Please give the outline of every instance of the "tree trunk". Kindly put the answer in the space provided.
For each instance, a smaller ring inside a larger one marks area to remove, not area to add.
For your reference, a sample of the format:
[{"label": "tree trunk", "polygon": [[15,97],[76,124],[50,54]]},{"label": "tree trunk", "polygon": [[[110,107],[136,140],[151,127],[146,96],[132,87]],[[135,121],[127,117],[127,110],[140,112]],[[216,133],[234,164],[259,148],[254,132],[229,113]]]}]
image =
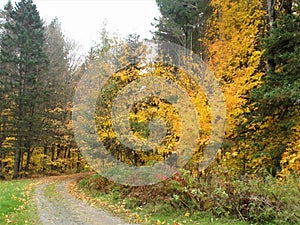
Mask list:
[{"label": "tree trunk", "polygon": [[[273,29],[274,27],[274,23],[276,19],[276,15],[275,6],[276,0],[267,0],[268,17],[269,23],[269,31]],[[269,59],[266,64],[266,69],[267,73],[269,73],[274,72],[276,67],[276,62],[275,64],[274,60]]]},{"label": "tree trunk", "polygon": [[14,168],[13,175],[13,179],[17,179],[19,175],[20,165],[21,153],[21,149],[19,147],[18,145],[18,147],[15,151],[14,160]]},{"label": "tree trunk", "polygon": [[64,152],[64,159],[68,158],[67,157],[67,147],[64,145],[63,144],[62,148]]},{"label": "tree trunk", "polygon": [[5,166],[4,160],[5,158],[5,153],[3,152],[1,152],[1,170],[0,171],[3,171]]},{"label": "tree trunk", "polygon": [[292,7],[293,5],[292,0],[286,0],[281,4],[283,4],[283,8],[284,8],[286,14],[292,14]]},{"label": "tree trunk", "polygon": [[56,147],[54,143],[51,147],[51,161],[53,162],[55,158],[55,149]]},{"label": "tree trunk", "polygon": [[43,153],[45,155],[47,155],[48,151],[48,145],[46,144],[44,144]]},{"label": "tree trunk", "polygon": [[69,160],[71,157],[71,145],[69,144],[67,148],[68,153],[67,156]]},{"label": "tree trunk", "polygon": [[61,154],[61,149],[62,151],[61,146],[59,143],[57,146],[57,151],[56,160],[58,160],[58,158],[59,158]]},{"label": "tree trunk", "polygon": [[32,151],[30,151],[30,147],[28,147],[27,152],[27,157],[26,161],[25,170],[26,173],[29,172],[29,166],[32,154]]},{"label": "tree trunk", "polygon": [[267,0],[268,13],[268,17],[269,21],[270,30],[273,28],[275,20],[276,20],[276,14],[274,6],[275,8],[275,0]]}]

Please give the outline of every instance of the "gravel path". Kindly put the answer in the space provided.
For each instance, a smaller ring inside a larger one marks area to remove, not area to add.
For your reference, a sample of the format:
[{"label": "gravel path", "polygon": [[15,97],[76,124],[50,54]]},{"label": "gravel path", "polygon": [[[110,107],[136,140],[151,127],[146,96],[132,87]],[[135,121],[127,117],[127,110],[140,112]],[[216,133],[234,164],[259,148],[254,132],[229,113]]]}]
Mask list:
[{"label": "gravel path", "polygon": [[[73,181],[79,177],[74,177],[66,177],[65,179],[61,179],[57,181],[49,180],[44,182],[36,188],[35,198],[39,212],[39,216],[42,224],[47,225],[125,225],[126,223],[120,219],[108,213],[92,207],[85,203],[77,199],[67,192],[67,184]],[[52,189],[53,187],[56,194],[51,196],[45,192],[45,188],[49,187],[50,184]]]}]

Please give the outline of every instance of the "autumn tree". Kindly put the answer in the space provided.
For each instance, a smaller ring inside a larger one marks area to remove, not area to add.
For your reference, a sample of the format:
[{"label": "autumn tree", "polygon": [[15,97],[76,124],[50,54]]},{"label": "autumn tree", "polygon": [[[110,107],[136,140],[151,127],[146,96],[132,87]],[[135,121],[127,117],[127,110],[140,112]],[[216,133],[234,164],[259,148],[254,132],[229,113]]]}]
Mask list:
[{"label": "autumn tree", "polygon": [[[125,135],[127,140],[147,140],[152,138],[153,130],[151,130],[152,121],[158,119],[166,122],[166,133],[162,132],[157,132],[164,136],[160,145],[146,151],[140,145],[128,146],[118,137],[118,131],[114,130],[113,123],[120,117],[113,117],[112,114],[113,107],[122,91],[139,80],[151,77],[162,78],[181,87],[190,97],[200,115],[199,124],[192,124],[201,127],[201,140],[195,139],[189,142],[199,142],[192,159],[193,163],[188,164],[187,167],[191,168],[195,171],[199,171],[197,165],[202,159],[203,150],[207,143],[211,124],[210,120],[211,116],[205,95],[202,88],[181,68],[161,63],[157,57],[156,62],[150,63],[143,60],[147,54],[151,54],[149,49],[146,49],[145,43],[139,40],[138,36],[131,35],[124,39],[111,38],[104,29],[100,38],[101,42],[91,52],[88,67],[92,71],[99,71],[103,72],[103,76],[109,75],[109,79],[105,82],[101,82],[101,93],[96,93],[99,95],[96,102],[95,115],[97,134],[105,147],[115,159],[130,165],[141,166],[148,166],[171,158],[175,160],[176,157],[170,157],[180,143],[184,143],[181,131],[186,124],[181,124],[181,119],[179,113],[172,104],[178,100],[174,90],[168,90],[173,97],[173,102],[156,96],[150,96],[135,102],[126,116],[128,119],[130,127],[128,131],[131,135]],[[82,130],[80,134],[84,139],[84,143],[90,143],[93,149],[91,129],[93,129],[85,119],[88,118],[83,115],[79,120]],[[84,112],[89,109],[81,108],[86,106],[79,103],[76,107],[80,112]],[[98,80],[96,75],[92,83],[101,81],[102,77],[98,78]],[[92,154],[101,157],[100,152],[96,150]],[[103,159],[103,166],[110,165]],[[155,87],[159,87],[160,83],[156,83]],[[130,94],[138,95],[138,92]],[[86,151],[91,152],[90,147]],[[160,88],[168,89],[165,86]]]},{"label": "autumn tree", "polygon": [[[107,133],[113,133],[111,130],[111,122],[106,119],[103,120],[110,112],[113,99],[121,88],[129,82],[137,78],[137,75],[135,65],[137,66],[140,60],[146,53],[139,35],[133,34],[128,35],[124,40],[116,36],[111,37],[104,26],[100,34],[99,43],[95,46],[91,50],[88,62],[87,61],[88,67],[97,64],[102,67],[107,67],[114,68],[116,73],[119,74],[119,72],[123,75],[121,78],[117,74],[117,84],[114,79],[104,89],[105,95],[98,102],[96,111],[97,113],[97,121],[102,130]],[[138,163],[134,150],[130,149],[126,149],[112,141],[116,139],[112,134],[109,135],[112,137],[101,139],[116,158],[120,159],[123,157],[130,161],[135,159],[136,163]],[[103,58],[110,59],[109,61],[103,61]]]},{"label": "autumn tree", "polygon": [[299,3],[295,1],[272,1],[274,0],[252,2],[238,1],[215,1],[211,2],[215,12],[209,21],[208,39],[209,64],[223,84],[228,109],[227,126],[227,136],[223,146],[223,159],[221,164],[222,170],[238,173],[256,173],[266,170],[275,175],[282,171],[295,171],[300,169],[295,165],[299,162],[298,143],[299,124],[298,115],[299,83],[297,79],[299,74],[299,36]]},{"label": "autumn tree", "polygon": [[[264,50],[263,58],[266,66],[264,75],[262,78],[262,84],[254,89],[249,96],[249,103],[250,111],[244,115],[250,119],[244,124],[255,128],[248,132],[248,138],[256,143],[253,161],[260,162],[259,164],[270,171],[275,175],[288,165],[292,168],[295,163],[297,163],[296,158],[299,157],[298,145],[299,119],[299,101],[300,97],[299,88],[299,75],[300,63],[299,59],[300,53],[299,1],[281,1],[283,2],[268,1],[269,21],[268,32],[262,43]],[[288,159],[291,160],[289,165]]]},{"label": "autumn tree", "polygon": [[211,17],[208,21],[208,29],[206,35],[206,44],[208,51],[208,63],[217,78],[222,84],[224,93],[226,98],[227,112],[226,137],[223,146],[222,152],[224,165],[222,161],[218,161],[221,166],[221,170],[227,170],[234,173],[238,171],[243,172],[249,160],[252,156],[252,152],[245,146],[251,145],[245,139],[241,139],[241,133],[237,130],[242,122],[247,119],[242,115],[250,109],[246,106],[247,100],[247,96],[252,89],[260,84],[260,79],[263,74],[262,69],[261,59],[263,51],[260,47],[260,41],[264,32],[264,21],[266,16],[266,12],[261,1],[225,0],[227,1],[212,0],[211,5],[213,8],[213,13]]}]

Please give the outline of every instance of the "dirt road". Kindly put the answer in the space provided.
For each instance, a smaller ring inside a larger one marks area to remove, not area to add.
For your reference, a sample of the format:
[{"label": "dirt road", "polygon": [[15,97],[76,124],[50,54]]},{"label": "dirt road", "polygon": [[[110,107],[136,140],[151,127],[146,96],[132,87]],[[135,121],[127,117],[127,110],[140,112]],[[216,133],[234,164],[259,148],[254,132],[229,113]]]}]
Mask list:
[{"label": "dirt road", "polygon": [[128,224],[120,219],[108,213],[92,207],[82,201],[78,200],[67,191],[67,184],[77,179],[79,175],[74,175],[72,176],[66,176],[55,179],[47,179],[42,182],[41,183],[36,190],[35,194],[35,198],[37,205],[41,222],[45,225],[112,225],[123,225]]}]

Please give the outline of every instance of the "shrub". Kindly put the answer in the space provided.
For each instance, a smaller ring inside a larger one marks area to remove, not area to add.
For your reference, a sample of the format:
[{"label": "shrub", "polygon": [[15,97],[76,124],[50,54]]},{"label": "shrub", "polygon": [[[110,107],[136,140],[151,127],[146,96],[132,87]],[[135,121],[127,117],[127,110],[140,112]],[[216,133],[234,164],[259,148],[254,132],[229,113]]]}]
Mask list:
[{"label": "shrub", "polygon": [[195,212],[202,212],[212,214],[217,217],[227,217],[247,221],[253,224],[300,224],[300,177],[294,176],[286,177],[280,180],[275,178],[270,175],[263,176],[259,175],[245,175],[238,178],[234,177],[215,175],[211,175],[210,180],[204,177],[196,178],[191,175],[189,171],[181,170],[178,174],[167,180],[158,184],[149,186],[133,187],[117,185],[99,176],[95,176],[87,180],[81,182],[82,185],[91,190],[98,192],[111,193],[124,203],[126,207],[131,208],[142,207],[149,203],[159,204],[163,203],[169,205],[176,210]]},{"label": "shrub", "polygon": [[171,179],[172,197],[172,203],[174,207],[187,207],[194,210],[205,211],[209,211],[219,217],[233,217],[248,221],[252,223],[263,224],[271,223],[282,224],[295,224],[300,223],[300,177],[291,177],[279,180],[269,175],[264,177],[253,175],[247,175],[243,176],[238,179],[225,176],[224,177],[214,176],[208,181],[204,179],[197,179],[190,176],[186,171],[182,171],[181,175],[185,178],[186,183],[180,182],[176,179]]}]

